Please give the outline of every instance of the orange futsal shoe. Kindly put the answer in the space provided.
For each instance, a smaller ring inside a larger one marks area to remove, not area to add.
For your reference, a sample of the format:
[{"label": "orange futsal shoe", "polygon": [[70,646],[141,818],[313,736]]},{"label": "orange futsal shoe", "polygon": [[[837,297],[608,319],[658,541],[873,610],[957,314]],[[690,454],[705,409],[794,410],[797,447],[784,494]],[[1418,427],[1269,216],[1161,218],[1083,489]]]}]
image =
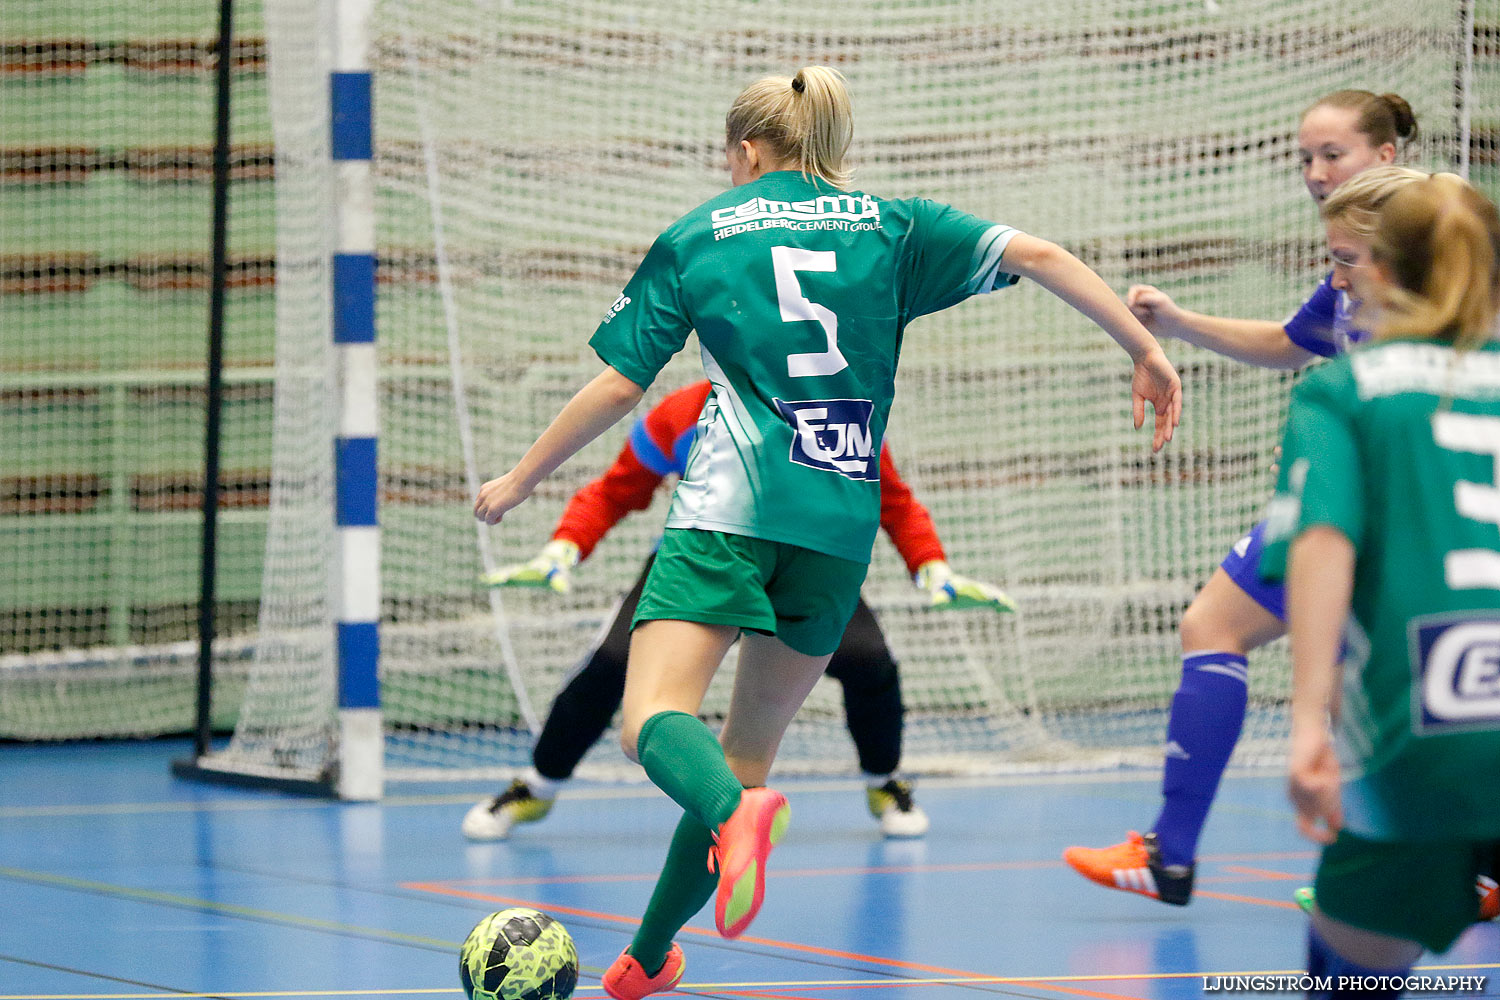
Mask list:
[{"label": "orange futsal shoe", "polygon": [[1063,854],[1064,861],[1081,875],[1102,886],[1136,893],[1173,905],[1186,905],[1191,898],[1195,865],[1163,865],[1154,833],[1143,836],[1131,830],[1125,842],[1101,849],[1070,847]]},{"label": "orange futsal shoe", "polygon": [[662,967],[655,976],[648,976],[639,962],[625,950],[612,964],[603,976],[602,985],[607,994],[615,1000],[639,1000],[651,994],[665,992],[674,988],[681,980],[685,965],[683,954],[679,946],[673,942]]},{"label": "orange futsal shoe", "polygon": [[756,917],[763,901],[766,863],[772,849],[781,838],[789,821],[790,810],[785,796],[768,788],[759,787],[744,789],[739,805],[729,819],[720,826],[708,857],[709,871],[717,871],[719,877],[715,909],[716,926],[722,936],[732,939],[742,934]]},{"label": "orange futsal shoe", "polygon": [[1479,896],[1479,921],[1493,921],[1500,917],[1500,884],[1495,879],[1483,875],[1477,877],[1476,890]]}]

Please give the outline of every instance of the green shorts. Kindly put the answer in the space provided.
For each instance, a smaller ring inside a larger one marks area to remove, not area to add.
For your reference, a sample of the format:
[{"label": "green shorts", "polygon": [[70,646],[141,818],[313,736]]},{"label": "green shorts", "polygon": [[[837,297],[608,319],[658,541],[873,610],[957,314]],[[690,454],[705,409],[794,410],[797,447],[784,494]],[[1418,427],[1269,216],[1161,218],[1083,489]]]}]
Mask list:
[{"label": "green shorts", "polygon": [[1389,842],[1369,840],[1341,831],[1336,842],[1324,849],[1317,871],[1315,889],[1318,908],[1333,918],[1358,928],[1418,942],[1434,953],[1444,952],[1478,917],[1477,875],[1486,871],[1496,843],[1471,841]]},{"label": "green shorts", "polygon": [[798,652],[815,657],[835,652],[856,606],[868,566],[801,547],[745,536],[697,529],[667,529],[632,621],[632,628],[644,621],[664,619],[726,625],[774,636]]}]

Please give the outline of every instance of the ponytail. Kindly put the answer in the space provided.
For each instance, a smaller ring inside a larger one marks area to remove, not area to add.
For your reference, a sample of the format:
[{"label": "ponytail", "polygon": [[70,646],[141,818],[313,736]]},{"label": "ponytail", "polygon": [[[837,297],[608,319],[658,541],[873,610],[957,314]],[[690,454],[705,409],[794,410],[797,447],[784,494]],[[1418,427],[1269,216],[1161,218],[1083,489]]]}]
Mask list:
[{"label": "ponytail", "polygon": [[1429,173],[1401,166],[1380,166],[1365,170],[1339,185],[1320,206],[1320,213],[1325,223],[1336,224],[1350,235],[1367,242],[1373,239],[1378,225],[1380,209],[1391,196],[1409,184],[1427,179]]},{"label": "ponytail", "polygon": [[778,161],[795,163],[805,176],[817,176],[835,187],[846,188],[853,174],[843,163],[853,136],[852,109],[844,77],[837,70],[823,66],[807,66],[791,77],[771,76],[756,81],[744,89],[732,105],[726,117],[726,140],[731,149],[746,139],[766,142]]},{"label": "ponytail", "polygon": [[1384,292],[1378,335],[1382,338],[1410,336],[1441,340],[1461,349],[1472,348],[1493,336],[1497,310],[1500,306],[1500,218],[1492,202],[1455,174],[1445,173],[1408,185],[1390,197],[1383,208],[1371,252],[1375,262],[1387,268],[1395,283]]}]

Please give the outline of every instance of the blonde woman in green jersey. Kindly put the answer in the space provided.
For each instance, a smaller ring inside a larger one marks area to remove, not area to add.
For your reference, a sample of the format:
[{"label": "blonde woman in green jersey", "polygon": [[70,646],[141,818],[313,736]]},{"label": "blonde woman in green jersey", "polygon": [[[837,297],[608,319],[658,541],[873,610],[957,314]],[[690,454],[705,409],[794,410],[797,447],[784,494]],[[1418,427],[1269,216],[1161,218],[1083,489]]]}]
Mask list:
[{"label": "blonde woman in green jersey", "polygon": [[[1444,952],[1479,914],[1476,880],[1500,848],[1500,798],[1495,795],[1496,764],[1500,757],[1500,411],[1500,345],[1494,325],[1500,301],[1500,217],[1491,203],[1455,174],[1441,174],[1403,186],[1382,207],[1361,289],[1373,310],[1377,342],[1310,373],[1295,389],[1288,417],[1277,496],[1272,505],[1261,574],[1286,577],[1293,670],[1290,794],[1302,833],[1323,845],[1309,937],[1309,970],[1319,984],[1309,997],[1395,997],[1414,983],[1407,975],[1424,948]],[[1342,755],[1335,750],[1329,719],[1337,724]]]},{"label": "blonde woman in green jersey", "polygon": [[[716,892],[715,923],[726,938],[743,934],[762,904],[766,858],[787,825],[786,798],[763,786],[785,729],[837,647],[865,576],[879,516],[879,461],[903,331],[911,320],[1030,277],[1097,324],[1131,355],[1133,422],[1141,427],[1148,401],[1155,410],[1154,449],[1169,440],[1181,414],[1181,382],[1157,343],[1097,274],[1059,246],[924,199],[886,199],[849,188],[846,155],[854,125],[843,76],[827,67],[806,67],[795,75],[761,78],[741,92],[726,116],[726,152],[733,188],[687,213],[658,237],[590,341],[606,369],[569,402],[514,469],[480,488],[475,516],[496,524],[562,462],[629,411],[694,329],[712,390],[699,419],[697,439],[673,499],[662,544],[634,618],[624,703],[622,746],[685,811],[640,929],[603,980],[616,1000],[633,1000],[672,987],[682,977],[683,957],[671,938]],[[696,716],[703,696],[728,647],[744,633],[730,710],[718,740]]]}]

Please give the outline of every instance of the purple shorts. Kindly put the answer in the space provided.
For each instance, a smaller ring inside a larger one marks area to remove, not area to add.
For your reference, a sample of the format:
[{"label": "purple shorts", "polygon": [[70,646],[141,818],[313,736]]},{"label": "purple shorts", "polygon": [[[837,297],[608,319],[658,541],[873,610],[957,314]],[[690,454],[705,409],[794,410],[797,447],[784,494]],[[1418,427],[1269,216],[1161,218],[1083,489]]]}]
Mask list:
[{"label": "purple shorts", "polygon": [[1258,576],[1258,564],[1264,545],[1264,535],[1266,523],[1261,521],[1236,543],[1220,565],[1235,583],[1258,604],[1281,621],[1286,622],[1284,583],[1266,583]]}]

